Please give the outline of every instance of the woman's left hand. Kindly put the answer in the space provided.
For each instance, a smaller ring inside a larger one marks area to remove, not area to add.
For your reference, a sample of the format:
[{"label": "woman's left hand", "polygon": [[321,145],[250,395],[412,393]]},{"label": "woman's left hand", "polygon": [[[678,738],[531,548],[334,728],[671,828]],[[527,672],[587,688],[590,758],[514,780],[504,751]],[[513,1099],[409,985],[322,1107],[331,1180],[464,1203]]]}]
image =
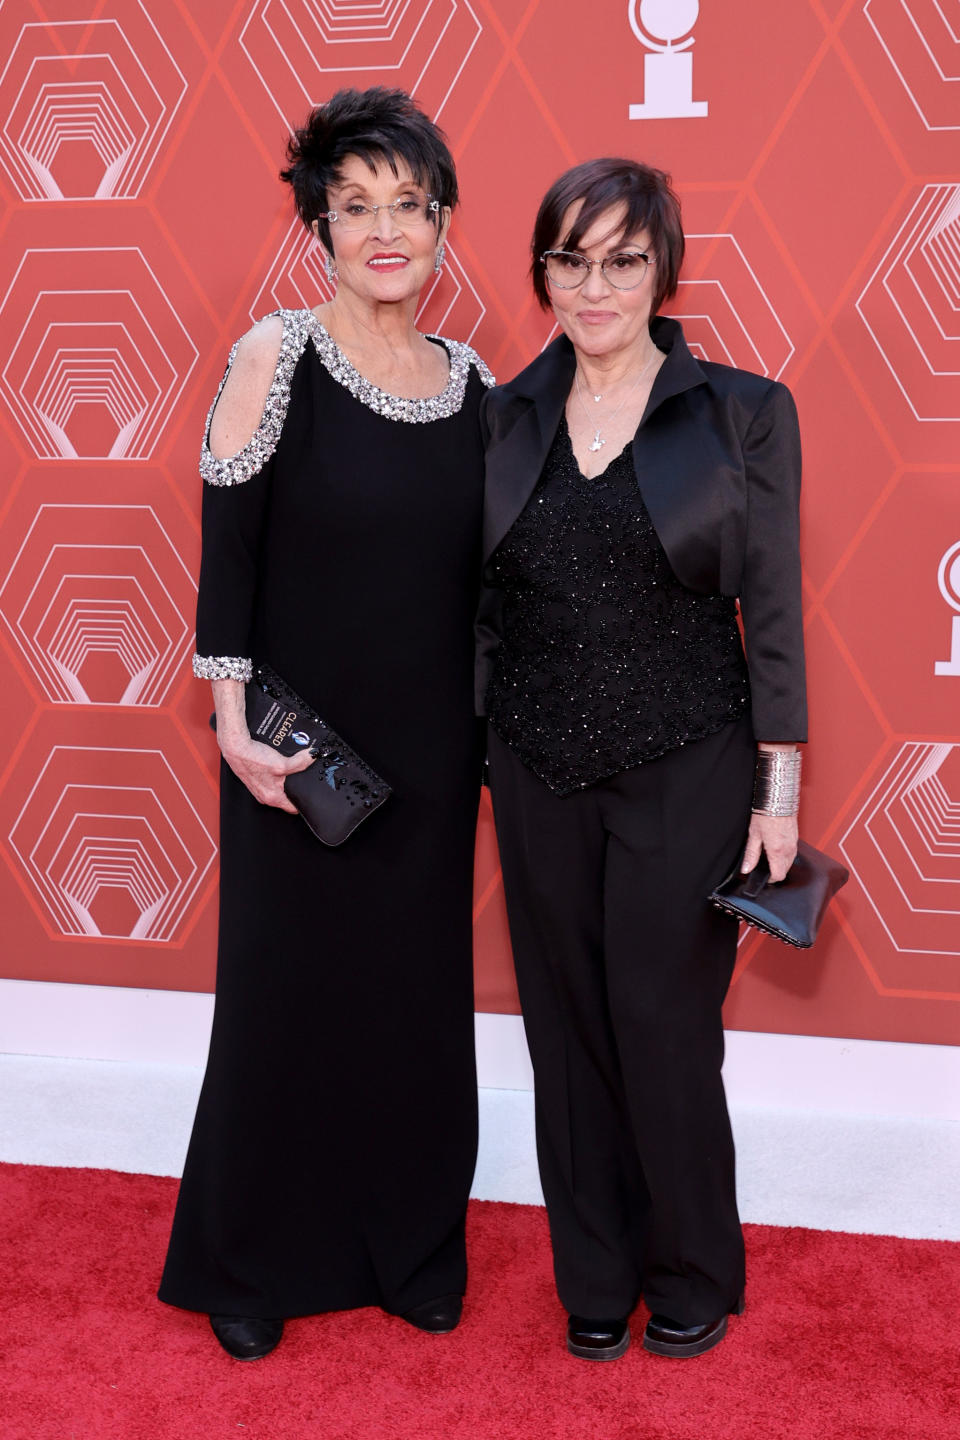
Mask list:
[{"label": "woman's left hand", "polygon": [[766,852],[771,880],[776,882],[784,879],[790,868],[797,853],[798,835],[798,824],[795,816],[774,816],[752,813],[747,842],[740,873],[746,873],[754,869],[760,858],[762,852]]}]

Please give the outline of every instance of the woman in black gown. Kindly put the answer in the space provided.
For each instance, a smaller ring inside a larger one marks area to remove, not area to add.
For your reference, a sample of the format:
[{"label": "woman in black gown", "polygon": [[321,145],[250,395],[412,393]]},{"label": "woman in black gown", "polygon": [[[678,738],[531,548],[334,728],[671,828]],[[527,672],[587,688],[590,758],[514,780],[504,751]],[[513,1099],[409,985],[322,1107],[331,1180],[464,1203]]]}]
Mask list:
[{"label": "woman in black gown", "polygon": [[[341,91],[292,138],[288,171],[301,216],[322,244],[338,290],[330,304],[268,316],[234,347],[202,447],[203,533],[195,673],[212,680],[221,750],[221,897],[216,1009],[209,1057],[159,1295],[171,1304],[207,1312],[220,1343],[236,1358],[258,1358],[278,1344],[287,1317],[374,1304],[436,1333],[457,1325],[466,1278],[464,1219],[477,1148],[471,954],[472,860],[481,757],[472,703],[472,643],[482,495],[479,402],[492,377],[468,345],[422,336],[413,326],[420,292],[443,262],[443,239],[458,195],[453,162],[439,132],[402,91]],[[243,687],[253,661],[267,662],[393,786],[393,796],[338,849],[325,848],[295,815],[283,789],[285,775],[310,763],[308,753],[288,761],[250,738],[243,716]]]}]

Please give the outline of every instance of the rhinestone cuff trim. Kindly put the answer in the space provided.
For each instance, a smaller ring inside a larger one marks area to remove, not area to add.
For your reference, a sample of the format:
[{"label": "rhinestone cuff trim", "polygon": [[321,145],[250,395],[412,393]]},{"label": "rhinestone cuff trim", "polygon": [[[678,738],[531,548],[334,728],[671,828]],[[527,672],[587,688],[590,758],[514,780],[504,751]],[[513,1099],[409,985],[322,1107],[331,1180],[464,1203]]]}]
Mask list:
[{"label": "rhinestone cuff trim", "polygon": [[420,400],[395,397],[371,384],[354,368],[310,309],[272,311],[282,319],[283,334],[276,367],[259,425],[250,440],[234,457],[216,458],[209,449],[209,432],[214,410],[236,358],[239,341],[231,348],[225,372],[207,416],[200,461],[200,473],[205,482],[223,487],[244,483],[260,471],[276,450],[288,408],[292,375],[309,339],[313,340],[319,358],[330,375],[366,406],[386,418],[412,423],[426,423],[457,414],[462,406],[471,363],[486,388],[496,384],[493,375],[475,351],[465,343],[432,336],[446,346],[450,360],[449,382],[438,395]]},{"label": "rhinestone cuff trim", "polygon": [[245,683],[252,679],[252,660],[244,657],[216,656],[203,656],[195,654],[192,661],[193,675],[199,679],[216,680],[227,679]]}]

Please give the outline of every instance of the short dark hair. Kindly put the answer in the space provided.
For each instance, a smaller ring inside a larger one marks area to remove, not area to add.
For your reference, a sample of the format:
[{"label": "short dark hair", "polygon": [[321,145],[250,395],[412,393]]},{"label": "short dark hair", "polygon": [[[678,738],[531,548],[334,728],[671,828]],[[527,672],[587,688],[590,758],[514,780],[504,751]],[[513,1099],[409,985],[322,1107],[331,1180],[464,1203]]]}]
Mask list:
[{"label": "short dark hair", "polygon": [[[280,172],[280,178],[292,186],[298,213],[309,230],[322,212],[328,210],[327,190],[341,181],[341,166],[348,156],[357,155],[372,169],[385,161],[396,174],[398,160],[405,161],[418,184],[444,207],[454,208],[459,200],[455,165],[443,134],[405,91],[376,86],[366,90],[342,89],[311,112],[304,125],[293,132],[287,147],[288,166]],[[320,240],[333,253],[328,221],[319,220]]]},{"label": "short dark hair", "polygon": [[[653,269],[654,294],[651,313],[656,314],[662,304],[675,295],[685,247],[679,200],[671,186],[671,177],[659,169],[624,158],[601,158],[581,163],[562,174],[546,193],[538,211],[533,231],[531,276],[535,294],[542,308],[549,308],[550,300],[544,262],[540,258],[545,251],[557,248],[578,249],[589,228],[606,211],[625,206],[625,217],[619,238],[623,240],[646,229],[656,263]],[[574,224],[566,235],[560,235],[563,218],[570,206],[579,201],[583,202]]]}]

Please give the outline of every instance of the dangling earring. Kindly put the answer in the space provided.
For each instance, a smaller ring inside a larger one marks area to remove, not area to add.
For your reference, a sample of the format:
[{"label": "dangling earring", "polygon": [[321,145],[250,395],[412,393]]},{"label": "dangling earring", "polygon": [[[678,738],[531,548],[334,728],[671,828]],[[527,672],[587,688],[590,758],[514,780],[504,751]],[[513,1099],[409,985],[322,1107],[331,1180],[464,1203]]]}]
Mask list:
[{"label": "dangling earring", "polygon": [[325,268],[326,278],[329,283],[333,284],[337,278],[337,271],[333,257],[329,253],[326,255]]},{"label": "dangling earring", "polygon": [[441,242],[436,252],[434,269],[435,273],[439,273],[443,267],[445,259],[445,244]]}]

